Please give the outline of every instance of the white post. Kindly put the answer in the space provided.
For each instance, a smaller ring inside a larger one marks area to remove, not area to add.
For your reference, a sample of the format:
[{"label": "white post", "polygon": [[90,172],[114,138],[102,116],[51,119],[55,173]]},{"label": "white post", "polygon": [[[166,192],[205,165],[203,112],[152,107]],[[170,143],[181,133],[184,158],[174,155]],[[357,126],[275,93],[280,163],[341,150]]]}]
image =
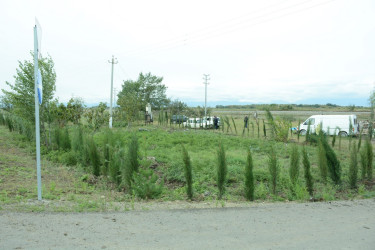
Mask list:
[{"label": "white post", "polygon": [[112,56],[112,60],[107,62],[112,63],[111,79],[111,86],[110,103],[110,115],[109,124],[109,128],[112,128],[112,113],[113,97],[113,76],[114,64],[117,64],[117,62],[115,62],[115,60],[114,56]]},{"label": "white post", "polygon": [[38,70],[38,45],[37,32],[37,28],[35,24],[34,31],[34,72],[35,104],[35,119],[36,141],[36,147],[37,169],[37,180],[38,200],[41,201],[42,199],[42,194],[41,175],[41,169],[40,148],[40,133],[39,112],[39,103],[37,86]]}]

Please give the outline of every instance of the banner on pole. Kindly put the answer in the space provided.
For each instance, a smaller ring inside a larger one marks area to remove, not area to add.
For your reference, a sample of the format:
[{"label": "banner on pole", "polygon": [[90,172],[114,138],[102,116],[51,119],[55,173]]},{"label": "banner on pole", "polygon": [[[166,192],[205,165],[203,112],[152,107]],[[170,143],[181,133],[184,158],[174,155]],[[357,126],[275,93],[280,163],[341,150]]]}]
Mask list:
[{"label": "banner on pole", "polygon": [[37,90],[38,94],[39,104],[42,104],[43,90],[42,77],[40,69],[38,69],[37,80]]}]

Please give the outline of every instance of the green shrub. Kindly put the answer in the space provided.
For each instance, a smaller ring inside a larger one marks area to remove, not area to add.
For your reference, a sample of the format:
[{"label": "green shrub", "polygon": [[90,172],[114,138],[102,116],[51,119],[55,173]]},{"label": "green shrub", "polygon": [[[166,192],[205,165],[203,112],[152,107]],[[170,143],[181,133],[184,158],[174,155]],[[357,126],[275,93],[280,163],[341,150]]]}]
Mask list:
[{"label": "green shrub", "polygon": [[349,177],[349,183],[351,188],[353,189],[357,187],[357,181],[358,169],[357,150],[355,144],[354,144],[351,150],[350,158]]},{"label": "green shrub", "polygon": [[363,181],[366,177],[367,171],[367,156],[366,152],[367,153],[366,149],[364,149],[360,151],[360,155],[361,171],[361,175]]},{"label": "green shrub", "polygon": [[219,148],[217,152],[217,160],[218,158],[217,167],[217,184],[219,192],[218,198],[221,199],[225,191],[225,187],[227,175],[227,168],[226,157],[224,147],[222,143],[220,143]]},{"label": "green shrub", "polygon": [[64,164],[68,166],[75,166],[77,163],[77,153],[73,151],[69,151],[67,152],[63,152],[60,157],[59,161]]},{"label": "green shrub", "polygon": [[304,174],[306,185],[307,191],[308,191],[310,196],[313,197],[313,179],[310,170],[310,161],[309,161],[307,152],[305,148],[305,146],[302,151],[303,151],[303,158]]},{"label": "green shrub", "polygon": [[69,151],[71,149],[71,145],[69,133],[67,126],[62,132],[60,129],[60,145],[61,149],[66,150],[64,151]]},{"label": "green shrub", "polygon": [[192,168],[190,158],[188,153],[184,146],[182,144],[183,159],[184,165],[184,169],[186,184],[186,192],[189,199],[192,200],[193,195],[192,182]]},{"label": "green shrub", "polygon": [[245,171],[245,194],[247,199],[251,201],[253,201],[255,197],[254,198],[255,188],[253,170],[253,164],[252,155],[250,149],[248,149],[247,155],[247,159]]},{"label": "green shrub", "polygon": [[[325,184],[327,180],[328,172],[327,159],[325,149],[323,144],[321,140],[319,140],[318,147],[318,157],[319,163],[318,161],[319,167],[319,171],[322,179]],[[324,135],[319,135],[322,136]]]},{"label": "green shrub", "polygon": [[122,171],[123,181],[123,183],[130,193],[132,189],[131,185],[133,180],[132,179],[134,175],[134,173],[138,172],[139,168],[138,153],[138,139],[136,135],[137,134],[133,134],[130,141],[128,145],[128,150],[124,167]]},{"label": "green shrub", "polygon": [[84,145],[83,136],[83,130],[81,126],[76,126],[73,131],[73,135],[71,145],[71,147],[74,151],[79,152],[83,152]]},{"label": "green shrub", "polygon": [[335,184],[340,184],[341,182],[341,168],[340,163],[334,151],[330,146],[327,141],[325,135],[321,134],[319,137],[320,142],[318,143],[322,143],[325,153],[327,161],[327,163],[328,171],[332,180]]},{"label": "green shrub", "polygon": [[99,176],[100,174],[100,156],[97,149],[96,145],[92,137],[89,137],[87,141],[88,152],[91,166],[92,168],[92,174],[96,176]]},{"label": "green shrub", "polygon": [[272,188],[272,192],[275,196],[276,194],[276,190],[279,172],[279,168],[277,159],[276,152],[273,146],[272,145],[270,153],[268,155],[268,167],[270,175]]},{"label": "green shrub", "polygon": [[372,180],[373,158],[373,149],[372,144],[370,140],[366,140],[365,148],[366,152],[367,164],[367,179],[371,181]]},{"label": "green shrub", "polygon": [[293,185],[294,186],[297,182],[299,175],[299,161],[300,159],[297,145],[293,144],[290,156],[290,164],[289,173],[290,179]]},{"label": "green shrub", "polygon": [[132,189],[135,195],[143,199],[153,199],[157,198],[162,194],[164,185],[164,183],[162,179],[158,184],[158,176],[150,169],[146,170],[140,169],[139,170],[138,172],[134,172],[133,176],[132,185]]},{"label": "green shrub", "polygon": [[109,163],[109,171],[110,179],[119,186],[120,186],[121,182],[121,170],[124,169],[125,163],[125,152],[124,148],[118,147],[116,147],[117,151],[116,149],[113,154],[112,159]]}]

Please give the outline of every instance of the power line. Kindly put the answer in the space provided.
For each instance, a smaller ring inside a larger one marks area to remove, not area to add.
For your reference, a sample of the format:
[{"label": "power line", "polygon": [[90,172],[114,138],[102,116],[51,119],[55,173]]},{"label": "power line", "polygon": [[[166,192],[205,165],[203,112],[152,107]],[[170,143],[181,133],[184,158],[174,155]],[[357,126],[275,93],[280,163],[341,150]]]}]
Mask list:
[{"label": "power line", "polygon": [[[265,23],[288,16],[294,14],[301,12],[327,4],[336,0],[332,0],[323,2],[293,11],[279,15],[279,16],[263,20],[265,17],[275,13],[287,10],[306,3],[313,0],[308,0],[303,2],[292,5],[261,15],[257,17],[249,18],[245,21],[230,25],[227,27],[222,27],[205,34],[192,36],[193,38],[196,37],[195,39],[189,39],[189,44],[195,43],[215,37],[234,32],[243,29],[252,27],[260,24]],[[153,47],[146,48],[138,53],[136,53],[137,50],[133,51],[136,52],[128,55],[137,55],[151,51],[147,54],[153,54],[183,46],[187,40],[185,39],[178,39],[174,43],[170,43],[153,48]],[[255,22],[248,24],[249,20],[255,21],[263,18],[263,19],[258,22]],[[227,29],[223,31],[219,31],[223,29]],[[244,24],[240,27],[237,27],[242,24]],[[207,35],[211,33],[213,35]]]}]

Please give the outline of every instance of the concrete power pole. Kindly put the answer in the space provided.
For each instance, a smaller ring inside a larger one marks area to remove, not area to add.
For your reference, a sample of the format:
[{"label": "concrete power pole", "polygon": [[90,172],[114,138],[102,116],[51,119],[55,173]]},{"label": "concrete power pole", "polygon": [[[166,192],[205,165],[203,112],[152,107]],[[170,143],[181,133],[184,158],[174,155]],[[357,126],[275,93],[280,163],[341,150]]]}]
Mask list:
[{"label": "concrete power pole", "polygon": [[205,117],[207,117],[207,86],[209,83],[207,82],[211,79],[209,79],[209,74],[204,74],[204,76],[203,80],[205,80],[204,85],[205,83]]},{"label": "concrete power pole", "polygon": [[113,76],[114,64],[117,64],[118,63],[117,59],[114,58],[114,56],[112,56],[112,60],[107,62],[112,64],[111,82],[111,86],[110,103],[110,115],[109,124],[109,128],[112,128],[112,113],[113,97]]}]

